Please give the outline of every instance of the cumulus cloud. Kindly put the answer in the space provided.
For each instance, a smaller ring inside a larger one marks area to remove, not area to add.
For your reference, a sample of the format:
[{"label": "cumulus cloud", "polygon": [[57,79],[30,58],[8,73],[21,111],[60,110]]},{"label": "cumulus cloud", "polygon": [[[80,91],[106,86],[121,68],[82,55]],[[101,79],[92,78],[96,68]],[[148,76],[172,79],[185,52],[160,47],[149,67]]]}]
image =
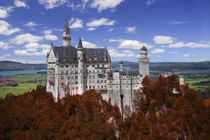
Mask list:
[{"label": "cumulus cloud", "polygon": [[83,47],[86,48],[97,48],[97,45],[93,43],[86,41],[82,41]]},{"label": "cumulus cloud", "polygon": [[117,40],[113,39],[110,39],[109,42],[118,42],[119,44],[118,48],[124,48],[135,49],[139,50],[140,49],[144,46],[149,49],[149,48],[153,48],[151,47],[153,46],[146,43],[143,43],[139,41],[135,40],[129,40],[121,39]]},{"label": "cumulus cloud", "polygon": [[11,6],[6,7],[0,6],[0,18],[6,18],[10,15],[8,14],[13,11],[13,7]]},{"label": "cumulus cloud", "polygon": [[24,25],[24,26],[32,28],[38,25],[39,24],[37,24],[32,21],[29,22],[25,24]]},{"label": "cumulus cloud", "polygon": [[53,41],[58,40],[58,37],[55,35],[50,34],[52,33],[52,30],[48,29],[49,30],[45,30],[43,31],[45,35],[44,38],[47,40],[49,40]]},{"label": "cumulus cloud", "polygon": [[[71,29],[82,28],[83,28],[83,21],[80,19],[76,18],[76,19],[70,26]],[[71,20],[72,20],[72,19],[71,18]],[[73,20],[74,20],[74,19],[73,18]]]},{"label": "cumulus cloud", "polygon": [[28,7],[25,0],[14,0],[14,5],[17,7],[24,7],[28,8]]},{"label": "cumulus cloud", "polygon": [[105,18],[99,18],[101,19],[96,19],[91,21],[91,22],[86,23],[86,26],[91,27],[108,26],[112,26],[117,22],[115,20],[111,20],[111,22],[109,19]]},{"label": "cumulus cloud", "polygon": [[165,49],[154,49],[154,51],[153,49],[151,53],[164,53],[165,51]]},{"label": "cumulus cloud", "polygon": [[135,33],[136,29],[136,27],[127,27],[126,30],[127,33]]},{"label": "cumulus cloud", "polygon": [[13,52],[17,55],[22,56],[30,56],[37,55],[35,56],[46,55],[47,53],[48,51],[49,53],[50,45],[44,44],[33,43],[29,43],[24,46],[26,48],[22,50],[16,50]]},{"label": "cumulus cloud", "polygon": [[94,0],[91,4],[91,8],[97,8],[98,12],[100,12],[107,9],[112,8],[114,8],[124,1],[125,0]]},{"label": "cumulus cloud", "polygon": [[0,41],[0,48],[6,50],[7,50],[13,47],[8,44],[8,43]]},{"label": "cumulus cloud", "polygon": [[157,44],[168,44],[173,43],[173,38],[169,36],[155,36],[153,39],[153,41]]},{"label": "cumulus cloud", "polygon": [[86,30],[91,31],[96,30],[96,28],[92,27],[91,27]]},{"label": "cumulus cloud", "polygon": [[0,35],[7,35],[7,36],[15,33],[20,31],[22,29],[18,28],[12,28],[12,26],[10,24],[3,20],[0,20]]},{"label": "cumulus cloud", "polygon": [[121,52],[120,52],[113,48],[109,48],[111,49],[108,49],[108,51],[111,57],[135,57],[134,53],[132,51],[128,50],[124,50]]},{"label": "cumulus cloud", "polygon": [[58,37],[54,35],[45,35],[45,39],[48,40],[54,41],[59,39],[58,38]]},{"label": "cumulus cloud", "polygon": [[25,33],[27,34],[22,34],[15,37],[16,38],[11,39],[11,43],[18,45],[21,45],[25,43],[36,43],[43,40],[44,38],[42,36],[38,36],[30,34],[31,33]]},{"label": "cumulus cloud", "polygon": [[176,42],[178,43],[171,44],[170,43],[169,48],[180,48],[184,47],[195,48],[210,48],[210,44],[206,44],[202,43],[204,44],[200,43],[190,42],[190,43]]},{"label": "cumulus cloud", "polygon": [[61,6],[62,5],[66,3],[68,1],[66,0],[39,0],[39,2],[40,4],[45,6],[46,9],[50,9]]}]

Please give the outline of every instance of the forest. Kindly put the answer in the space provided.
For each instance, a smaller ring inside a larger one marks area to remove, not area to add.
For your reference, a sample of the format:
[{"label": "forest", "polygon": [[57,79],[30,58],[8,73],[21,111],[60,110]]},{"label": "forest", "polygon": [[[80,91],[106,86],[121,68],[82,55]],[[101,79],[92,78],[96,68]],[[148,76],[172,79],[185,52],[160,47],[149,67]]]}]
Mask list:
[{"label": "forest", "polygon": [[83,95],[69,95],[55,103],[52,94],[47,92],[44,86],[37,86],[37,88],[29,92],[16,96],[9,94],[4,99],[0,99],[0,139],[3,140],[50,140],[66,140],[70,139],[75,140],[87,139],[94,140],[100,139],[101,140],[153,140],[210,140],[210,101],[202,99],[197,95],[196,91],[190,88],[186,85],[181,86],[179,85],[176,74],[165,78],[160,76],[157,81],[153,82],[147,76],[142,80],[143,88],[135,93],[135,100],[133,101],[135,106],[135,112],[125,114],[123,118],[118,108],[103,100],[101,94],[93,90],[86,91]]}]

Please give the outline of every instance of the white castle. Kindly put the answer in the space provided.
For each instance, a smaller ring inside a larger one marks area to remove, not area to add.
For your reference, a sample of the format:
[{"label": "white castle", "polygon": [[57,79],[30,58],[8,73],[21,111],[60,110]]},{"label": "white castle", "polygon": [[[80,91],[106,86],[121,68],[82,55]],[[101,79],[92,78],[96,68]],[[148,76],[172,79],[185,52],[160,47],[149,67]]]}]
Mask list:
[{"label": "white castle", "polygon": [[86,90],[94,89],[102,94],[102,96],[105,100],[110,101],[112,105],[116,105],[120,108],[121,112],[123,108],[128,107],[133,112],[133,106],[134,92],[140,90],[141,86],[141,82],[144,76],[149,75],[149,60],[147,56],[148,50],[143,46],[140,51],[139,66],[139,71],[125,71],[122,61],[120,64],[119,63],[120,67],[119,71],[112,71],[111,66],[111,59],[107,48],[85,48],[80,37],[77,47],[71,46],[71,38],[69,26],[67,20],[66,22],[63,34],[63,46],[53,46],[53,43],[47,56],[47,66],[48,70],[47,75],[47,91],[52,93],[56,101],[63,98],[67,94],[73,95],[77,94],[82,95]]}]

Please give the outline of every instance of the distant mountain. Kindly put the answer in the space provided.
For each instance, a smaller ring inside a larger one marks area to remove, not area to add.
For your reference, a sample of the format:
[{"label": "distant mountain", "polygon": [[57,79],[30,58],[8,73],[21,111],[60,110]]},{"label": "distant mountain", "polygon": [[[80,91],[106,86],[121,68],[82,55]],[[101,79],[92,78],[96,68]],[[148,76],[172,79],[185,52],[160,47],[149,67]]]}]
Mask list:
[{"label": "distant mountain", "polygon": [[[205,61],[207,62],[151,62],[150,65],[150,71],[153,72],[175,72],[192,71],[196,71],[201,70],[210,69],[210,61]],[[138,70],[138,63],[136,62],[132,62],[124,61],[124,67],[129,67],[129,69],[134,70]],[[119,67],[119,62],[113,62],[112,64],[113,68],[115,68]]]},{"label": "distant mountain", "polygon": [[[151,62],[150,65],[150,71],[153,72],[175,72],[192,71],[196,71],[201,70],[210,69],[210,61],[205,61],[207,62]],[[5,71],[24,70],[32,70],[47,69],[47,64],[27,64],[18,62],[10,61],[0,61],[0,71]],[[123,61],[124,63],[124,67],[130,70],[138,70],[138,64],[137,62],[133,62]],[[117,69],[119,66],[119,62],[112,62],[112,65],[113,69]]]},{"label": "distant mountain", "polygon": [[46,69],[47,67],[47,65],[45,64],[26,64],[18,62],[10,61],[0,61],[0,71],[7,71],[22,70],[33,70]]}]

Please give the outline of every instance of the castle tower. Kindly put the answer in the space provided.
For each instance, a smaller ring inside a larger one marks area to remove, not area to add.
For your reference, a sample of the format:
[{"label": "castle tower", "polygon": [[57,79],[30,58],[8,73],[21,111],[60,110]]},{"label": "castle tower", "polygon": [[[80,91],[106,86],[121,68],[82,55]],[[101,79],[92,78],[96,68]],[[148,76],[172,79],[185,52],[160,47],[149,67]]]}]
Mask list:
[{"label": "castle tower", "polygon": [[139,66],[139,74],[143,76],[144,77],[147,75],[149,75],[149,60],[147,56],[148,52],[147,48],[146,47],[142,47],[140,51]]},{"label": "castle tower", "polygon": [[84,90],[84,84],[83,73],[84,75],[83,71],[84,59],[83,55],[84,57],[83,52],[83,47],[81,38],[79,38],[79,42],[77,48],[77,54],[78,68],[78,94],[81,94],[79,95],[83,94]]},{"label": "castle tower", "polygon": [[67,18],[66,21],[63,33],[63,46],[65,47],[70,46],[71,37],[70,34],[70,29],[69,28]]},{"label": "castle tower", "polygon": [[119,63],[120,71],[120,72],[124,71],[124,65],[122,61]]}]

